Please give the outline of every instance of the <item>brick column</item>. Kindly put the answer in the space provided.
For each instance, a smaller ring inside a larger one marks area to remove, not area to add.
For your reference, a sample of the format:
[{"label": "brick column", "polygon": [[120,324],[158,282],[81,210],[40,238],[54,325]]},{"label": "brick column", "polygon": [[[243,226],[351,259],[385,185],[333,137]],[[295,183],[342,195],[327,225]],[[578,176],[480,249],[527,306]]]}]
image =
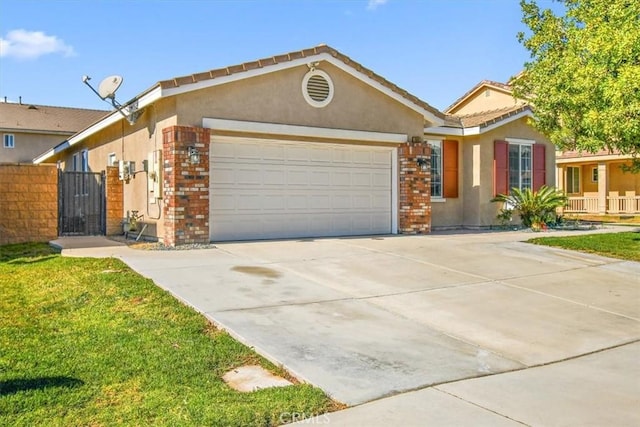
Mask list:
[{"label": "brick column", "polygon": [[[168,246],[195,243],[209,243],[209,157],[210,129],[181,126],[173,126],[163,129],[163,194],[164,234],[163,243]],[[200,155],[200,164],[190,164],[187,147],[196,147]]]},{"label": "brick column", "polygon": [[430,185],[430,165],[426,172],[422,171],[417,161],[419,157],[423,158],[430,164],[430,147],[424,143],[409,143],[399,148],[399,178],[400,182],[399,213],[399,233],[404,234],[418,234],[429,233],[431,228],[431,206]]},{"label": "brick column", "polygon": [[115,235],[123,233],[122,222],[124,215],[124,182],[119,179],[119,174],[118,167],[106,167],[106,177],[105,181],[106,189],[106,235]]}]

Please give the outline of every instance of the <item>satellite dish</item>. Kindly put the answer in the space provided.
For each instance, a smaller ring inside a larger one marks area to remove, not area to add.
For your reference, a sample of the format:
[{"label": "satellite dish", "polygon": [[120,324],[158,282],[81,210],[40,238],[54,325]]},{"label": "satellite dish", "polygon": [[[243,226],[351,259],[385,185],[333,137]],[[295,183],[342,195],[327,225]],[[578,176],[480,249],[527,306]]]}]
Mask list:
[{"label": "satellite dish", "polygon": [[117,75],[113,75],[106,78],[100,83],[98,90],[98,94],[103,100],[107,98],[114,99],[115,97],[115,93],[121,85],[123,81],[122,77]]}]

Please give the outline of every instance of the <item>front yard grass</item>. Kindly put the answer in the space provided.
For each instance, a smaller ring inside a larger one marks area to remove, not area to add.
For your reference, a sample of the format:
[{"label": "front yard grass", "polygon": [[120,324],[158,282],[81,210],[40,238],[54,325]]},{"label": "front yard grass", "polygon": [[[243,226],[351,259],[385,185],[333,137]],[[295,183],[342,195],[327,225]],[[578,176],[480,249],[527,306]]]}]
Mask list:
[{"label": "front yard grass", "polygon": [[43,244],[0,246],[0,425],[106,425],[153,425],[270,426],[290,420],[293,414],[311,415],[337,409],[338,405],[317,388],[305,384],[241,393],[229,388],[220,377],[230,369],[247,364],[259,364],[278,374],[286,376],[284,372],[209,323],[206,319],[115,259],[65,258]]},{"label": "front yard grass", "polygon": [[529,243],[558,247],[573,250],[592,253],[605,256],[627,260],[636,261],[640,261],[640,232],[623,232],[619,233],[591,234],[578,236],[558,237],[546,237],[536,238],[528,240]]}]

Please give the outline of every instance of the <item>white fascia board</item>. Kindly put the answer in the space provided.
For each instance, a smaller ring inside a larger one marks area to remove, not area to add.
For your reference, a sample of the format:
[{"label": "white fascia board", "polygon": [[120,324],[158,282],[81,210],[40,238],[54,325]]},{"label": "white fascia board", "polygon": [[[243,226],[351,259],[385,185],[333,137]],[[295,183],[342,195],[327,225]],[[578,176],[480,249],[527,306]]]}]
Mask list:
[{"label": "white fascia board", "polygon": [[464,129],[460,128],[444,127],[428,127],[424,128],[424,135],[437,135],[458,136],[464,136]]},{"label": "white fascia board", "polygon": [[204,128],[237,132],[257,133],[279,135],[289,135],[299,137],[310,137],[349,140],[356,140],[373,142],[398,144],[407,142],[407,134],[402,134],[351,130],[332,128],[324,128],[282,124],[233,120],[210,118],[203,118],[202,122]]},{"label": "white fascia board", "polygon": [[469,136],[479,135],[485,133],[502,126],[517,120],[523,117],[533,117],[533,113],[529,110],[526,110],[492,124],[485,127],[476,126],[463,128],[452,128],[440,126],[438,127],[427,127],[423,130],[425,134],[440,135]]},{"label": "white fascia board", "polygon": [[584,157],[560,158],[556,157],[556,163],[559,164],[582,163],[597,163],[611,161],[628,161],[632,159],[632,156],[623,156],[618,154],[606,155],[602,155],[598,156],[587,153]]},{"label": "white fascia board", "polygon": [[320,54],[297,59],[273,65],[269,65],[264,67],[236,73],[230,75],[204,80],[200,82],[186,84],[175,88],[170,88],[162,90],[162,96],[171,96],[183,93],[215,86],[237,81],[244,79],[263,75],[316,62],[326,61],[337,67],[413,110],[423,115],[424,118],[434,124],[439,125],[444,124],[444,120],[436,116],[429,111],[414,103],[355,69],[342,61],[325,52]]},{"label": "white fascia board", "polygon": [[[62,148],[58,150],[57,147],[37,157],[39,163],[60,152],[80,142],[86,138],[121,120],[125,120],[125,119],[120,112],[116,110],[98,122],[79,132],[69,138],[65,143],[60,145]],[[160,98],[162,94],[159,85],[139,98],[135,98],[123,106],[123,109],[132,102],[138,99],[138,110],[140,110],[154,102]]]}]

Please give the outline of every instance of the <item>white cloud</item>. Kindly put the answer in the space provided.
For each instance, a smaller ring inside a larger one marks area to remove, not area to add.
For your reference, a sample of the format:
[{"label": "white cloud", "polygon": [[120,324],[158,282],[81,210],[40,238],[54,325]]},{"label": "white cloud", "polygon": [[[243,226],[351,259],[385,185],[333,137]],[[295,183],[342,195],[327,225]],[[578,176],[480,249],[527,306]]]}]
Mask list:
[{"label": "white cloud", "polygon": [[43,55],[57,53],[67,56],[74,56],[75,52],[72,46],[67,45],[64,41],[55,36],[46,35],[43,31],[28,31],[21,29],[16,30],[12,30],[7,33],[6,38],[0,38],[0,57],[14,57],[20,59],[34,59]]},{"label": "white cloud", "polygon": [[368,0],[367,9],[369,10],[373,10],[377,9],[377,7],[385,4],[389,0]]}]

